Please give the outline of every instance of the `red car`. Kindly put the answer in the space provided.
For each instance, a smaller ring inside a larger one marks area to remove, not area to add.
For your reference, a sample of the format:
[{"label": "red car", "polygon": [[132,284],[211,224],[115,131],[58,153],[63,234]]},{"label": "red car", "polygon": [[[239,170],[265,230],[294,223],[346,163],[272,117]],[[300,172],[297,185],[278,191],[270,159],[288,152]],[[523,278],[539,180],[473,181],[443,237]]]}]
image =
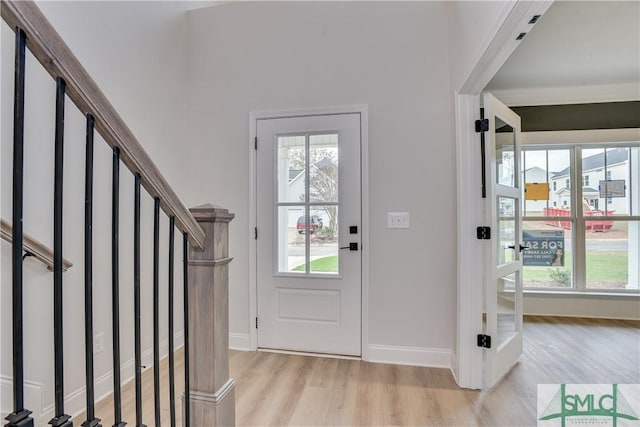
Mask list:
[{"label": "red car", "polygon": [[[316,215],[311,216],[311,221],[309,225],[309,230],[311,234],[315,233],[316,229],[324,227],[323,226],[322,218]],[[303,216],[300,216],[297,221],[297,225],[296,227],[299,234],[304,234],[306,229],[307,217]]]}]

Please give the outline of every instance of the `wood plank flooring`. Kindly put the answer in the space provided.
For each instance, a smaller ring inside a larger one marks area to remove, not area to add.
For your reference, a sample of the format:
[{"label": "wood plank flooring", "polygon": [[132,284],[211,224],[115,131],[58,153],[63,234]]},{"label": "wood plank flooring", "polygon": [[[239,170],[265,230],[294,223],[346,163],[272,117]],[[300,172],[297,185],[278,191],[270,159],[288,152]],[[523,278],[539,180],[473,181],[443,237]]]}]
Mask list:
[{"label": "wood plank flooring", "polygon": [[[441,369],[368,363],[360,361],[310,357],[262,352],[230,352],[231,375],[236,379],[236,425],[257,426],[507,426],[536,425],[536,393],[538,383],[640,383],[640,322],[612,320],[557,318],[529,316],[525,318],[524,354],[519,362],[499,385],[488,391],[459,390],[449,369]],[[144,423],[153,426],[153,395],[152,370],[144,374]],[[123,412],[125,421],[134,426],[135,421],[133,384],[129,383],[123,389]],[[168,414],[167,368],[165,359],[161,365],[163,390],[162,425],[169,425]],[[111,398],[98,403],[96,413],[106,427],[113,424]],[[182,351],[175,357],[178,364],[177,397],[182,395]],[[178,401],[178,425],[180,425],[181,405]],[[79,416],[73,423],[78,425],[84,420]]]}]

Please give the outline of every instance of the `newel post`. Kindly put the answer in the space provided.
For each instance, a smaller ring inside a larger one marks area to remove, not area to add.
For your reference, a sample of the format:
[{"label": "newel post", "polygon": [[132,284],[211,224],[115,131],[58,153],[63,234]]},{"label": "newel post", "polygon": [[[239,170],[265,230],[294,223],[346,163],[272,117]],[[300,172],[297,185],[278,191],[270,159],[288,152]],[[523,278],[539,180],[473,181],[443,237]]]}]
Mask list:
[{"label": "newel post", "polygon": [[228,269],[231,259],[228,255],[228,234],[229,222],[235,217],[228,210],[210,205],[203,205],[189,210],[205,232],[206,238],[204,251],[190,246],[188,263],[189,331],[189,341],[190,423],[192,427],[215,427],[235,425],[235,380],[229,377],[229,362],[228,358],[229,340],[228,301]]}]

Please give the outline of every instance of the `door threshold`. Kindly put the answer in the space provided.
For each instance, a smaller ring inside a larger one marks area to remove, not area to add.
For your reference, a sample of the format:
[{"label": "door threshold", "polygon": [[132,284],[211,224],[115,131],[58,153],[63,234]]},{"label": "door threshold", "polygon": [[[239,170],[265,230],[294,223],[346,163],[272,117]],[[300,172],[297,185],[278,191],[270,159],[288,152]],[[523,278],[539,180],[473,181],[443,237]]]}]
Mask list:
[{"label": "door threshold", "polygon": [[357,356],[337,354],[325,353],[308,352],[300,351],[286,350],[266,348],[257,348],[257,351],[274,353],[283,354],[295,355],[317,357],[338,359],[355,360],[362,360],[361,356]]}]

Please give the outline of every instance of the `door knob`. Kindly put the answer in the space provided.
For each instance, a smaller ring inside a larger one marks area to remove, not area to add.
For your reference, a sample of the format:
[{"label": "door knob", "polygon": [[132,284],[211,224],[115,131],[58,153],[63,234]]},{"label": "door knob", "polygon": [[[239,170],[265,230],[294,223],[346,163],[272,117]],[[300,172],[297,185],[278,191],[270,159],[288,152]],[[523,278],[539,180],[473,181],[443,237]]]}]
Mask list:
[{"label": "door knob", "polygon": [[[528,249],[528,247],[521,244],[519,246],[519,251],[521,252]],[[515,250],[516,249],[515,245],[509,245],[511,246],[507,246],[507,248]]]}]

